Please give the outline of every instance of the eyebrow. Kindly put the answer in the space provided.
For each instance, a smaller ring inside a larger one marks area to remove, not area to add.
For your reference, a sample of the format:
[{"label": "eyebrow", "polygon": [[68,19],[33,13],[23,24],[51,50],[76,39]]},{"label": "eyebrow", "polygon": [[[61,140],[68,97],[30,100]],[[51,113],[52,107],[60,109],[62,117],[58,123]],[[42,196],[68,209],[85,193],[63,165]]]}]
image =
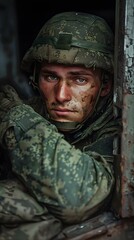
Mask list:
[{"label": "eyebrow", "polygon": [[[81,75],[94,76],[94,75],[91,71],[91,73],[83,71],[79,70],[81,71],[70,71],[66,74],[69,75],[75,75],[73,76]],[[42,69],[41,71],[45,73],[57,75],[60,75],[55,71],[47,69]]]},{"label": "eyebrow", "polygon": [[51,74],[49,73],[53,74],[57,74],[57,72],[55,71],[50,70],[46,69],[41,69],[41,72],[46,73],[47,73]]},{"label": "eyebrow", "polygon": [[70,73],[68,74],[75,75],[82,75],[93,76],[93,73],[91,73],[83,71],[71,71],[67,73]]}]

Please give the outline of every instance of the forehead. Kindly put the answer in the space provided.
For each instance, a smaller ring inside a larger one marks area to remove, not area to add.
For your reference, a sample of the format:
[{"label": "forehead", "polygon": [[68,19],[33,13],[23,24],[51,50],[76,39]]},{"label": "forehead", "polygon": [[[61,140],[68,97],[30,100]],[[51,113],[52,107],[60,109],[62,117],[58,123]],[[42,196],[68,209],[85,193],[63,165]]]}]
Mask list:
[{"label": "forehead", "polygon": [[97,75],[101,73],[101,69],[97,68],[93,68],[93,67],[88,68],[83,65],[73,65],[75,64],[71,65],[71,64],[69,65],[53,63],[41,63],[40,66],[40,70],[54,71],[58,71],[61,72],[59,71],[73,72],[88,73],[93,73],[91,74]]}]

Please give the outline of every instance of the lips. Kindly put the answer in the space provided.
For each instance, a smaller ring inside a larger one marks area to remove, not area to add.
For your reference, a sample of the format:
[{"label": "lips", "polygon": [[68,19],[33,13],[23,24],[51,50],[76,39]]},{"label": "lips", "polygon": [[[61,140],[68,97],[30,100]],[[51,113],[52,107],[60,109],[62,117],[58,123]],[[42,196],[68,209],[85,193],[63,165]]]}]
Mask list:
[{"label": "lips", "polygon": [[55,108],[57,109],[52,109],[53,111],[66,112],[71,112],[73,111],[65,108]]},{"label": "lips", "polygon": [[67,114],[74,111],[67,109],[63,108],[65,109],[61,108],[56,108],[58,109],[52,109],[52,111],[59,115]]}]

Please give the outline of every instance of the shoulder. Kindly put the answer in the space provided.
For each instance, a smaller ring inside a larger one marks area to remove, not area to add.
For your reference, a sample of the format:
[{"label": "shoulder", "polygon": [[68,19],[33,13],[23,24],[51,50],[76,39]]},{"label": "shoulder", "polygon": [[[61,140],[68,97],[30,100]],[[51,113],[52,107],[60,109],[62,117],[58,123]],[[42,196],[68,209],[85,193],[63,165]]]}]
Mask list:
[{"label": "shoulder", "polygon": [[31,98],[24,102],[33,108],[35,112],[36,112],[42,116],[44,116],[44,109],[42,100],[40,96],[35,96]]}]

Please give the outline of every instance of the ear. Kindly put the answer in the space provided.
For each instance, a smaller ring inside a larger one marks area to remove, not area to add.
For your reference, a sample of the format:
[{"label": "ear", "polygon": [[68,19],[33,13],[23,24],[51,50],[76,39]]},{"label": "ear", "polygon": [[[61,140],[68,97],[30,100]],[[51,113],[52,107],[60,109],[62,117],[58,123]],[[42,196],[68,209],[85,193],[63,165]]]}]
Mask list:
[{"label": "ear", "polygon": [[104,97],[104,96],[108,95],[112,88],[112,80],[109,79],[107,82],[104,82],[102,88],[100,96]]}]

